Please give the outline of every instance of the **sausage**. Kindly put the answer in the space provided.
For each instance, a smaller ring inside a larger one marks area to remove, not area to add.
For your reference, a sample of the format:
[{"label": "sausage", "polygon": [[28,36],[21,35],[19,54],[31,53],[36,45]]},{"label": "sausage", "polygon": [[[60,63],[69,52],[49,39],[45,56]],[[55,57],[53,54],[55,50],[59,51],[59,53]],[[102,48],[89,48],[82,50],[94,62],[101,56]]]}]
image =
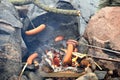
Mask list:
[{"label": "sausage", "polygon": [[76,46],[78,45],[78,42],[74,40],[70,39],[67,41],[68,46],[67,47],[67,51],[63,59],[63,64],[69,63],[73,60],[71,60],[72,56],[72,52],[78,51],[77,50]]},{"label": "sausage", "polygon": [[67,44],[73,44],[75,48],[78,44],[79,43],[75,40],[69,39],[67,42]]},{"label": "sausage", "polygon": [[61,36],[57,36],[54,40],[56,42],[60,41],[64,39],[64,37],[60,35]]},{"label": "sausage", "polygon": [[68,44],[67,51],[67,52],[64,57],[63,60],[63,65],[65,63],[69,63],[70,62],[72,57],[72,53],[74,48],[73,44]]},{"label": "sausage", "polygon": [[36,28],[35,28],[31,30],[25,31],[25,34],[28,35],[33,35],[37,34],[42,31],[46,28],[46,25],[45,24],[41,24],[41,25]]},{"label": "sausage", "polygon": [[28,57],[27,62],[28,65],[31,65],[33,60],[37,57],[38,57],[38,53],[34,52],[36,53],[34,53]]},{"label": "sausage", "polygon": [[24,71],[27,66],[27,65],[31,65],[33,60],[38,56],[38,53],[34,53],[28,57],[27,61],[22,70],[20,73],[19,78],[18,76],[18,80],[21,80],[21,77]]}]

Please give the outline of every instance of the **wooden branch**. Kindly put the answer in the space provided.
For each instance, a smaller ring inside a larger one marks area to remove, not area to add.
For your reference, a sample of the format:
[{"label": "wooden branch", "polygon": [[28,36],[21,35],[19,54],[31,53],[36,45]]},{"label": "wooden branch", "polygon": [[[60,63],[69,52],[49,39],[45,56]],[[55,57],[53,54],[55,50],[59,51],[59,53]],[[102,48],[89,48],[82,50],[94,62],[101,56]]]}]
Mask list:
[{"label": "wooden branch", "polygon": [[[40,71],[40,75],[43,77],[79,77],[84,75],[85,74],[87,73],[83,72],[79,73],[70,71],[66,72],[68,71],[64,72],[66,71],[60,72],[58,72],[46,73],[42,71]],[[81,69],[81,71],[82,71],[82,70]]]},{"label": "wooden branch", "polygon": [[80,16],[80,11],[76,10],[68,10],[60,9],[49,7],[43,4],[41,4],[39,0],[34,0],[34,4],[46,11],[55,13],[69,15]]},{"label": "wooden branch", "polygon": [[60,14],[71,15],[76,16],[80,16],[80,11],[78,10],[71,10],[59,9],[47,6],[39,2],[41,1],[38,0],[8,0],[15,5],[23,5],[33,3],[34,4],[40,8],[46,11],[55,13]]}]

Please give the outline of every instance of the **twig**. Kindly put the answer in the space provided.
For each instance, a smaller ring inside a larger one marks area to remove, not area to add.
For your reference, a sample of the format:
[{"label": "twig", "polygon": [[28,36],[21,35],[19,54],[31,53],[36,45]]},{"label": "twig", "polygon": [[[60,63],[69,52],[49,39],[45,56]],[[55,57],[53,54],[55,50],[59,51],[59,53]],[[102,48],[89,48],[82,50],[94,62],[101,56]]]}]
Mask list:
[{"label": "twig", "polygon": [[94,61],[94,64],[101,70],[103,69]]},{"label": "twig", "polygon": [[96,46],[83,43],[83,42],[78,43],[89,47],[90,47],[99,49],[107,51],[118,54],[119,56],[120,54],[120,52],[108,49]]},{"label": "twig", "polygon": [[103,60],[115,62],[119,62],[120,64],[120,60],[116,59],[108,58],[101,57],[93,56],[94,55],[90,56],[90,57]]},{"label": "twig", "polygon": [[29,20],[31,24],[34,29],[37,28],[35,26],[29,17],[29,16],[26,15]]}]

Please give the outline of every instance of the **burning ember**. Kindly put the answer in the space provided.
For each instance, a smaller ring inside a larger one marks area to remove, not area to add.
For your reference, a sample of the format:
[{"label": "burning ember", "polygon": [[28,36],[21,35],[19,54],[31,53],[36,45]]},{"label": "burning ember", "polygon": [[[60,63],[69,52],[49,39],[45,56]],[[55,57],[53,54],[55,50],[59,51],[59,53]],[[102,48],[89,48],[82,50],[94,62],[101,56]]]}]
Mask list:
[{"label": "burning ember", "polygon": [[[42,60],[40,64],[41,65],[40,67],[41,71],[48,72],[48,73],[51,72],[55,72],[68,71],[79,72],[83,71],[86,67],[91,67],[91,69],[95,69],[96,67],[94,60],[91,58],[86,56],[88,55],[84,54],[81,53],[77,52],[76,53],[77,48],[78,47],[76,47],[78,43],[76,42],[78,41],[72,40],[68,40],[67,43],[67,49],[58,49],[52,48],[48,51],[46,51],[46,54],[42,56]],[[69,44],[71,44],[70,49],[69,48]]]},{"label": "burning ember", "polygon": [[[57,48],[56,46],[54,47],[52,47],[47,50],[45,50],[45,53],[47,54],[42,55],[42,61],[41,59],[40,63],[34,59],[37,58],[38,54],[36,53],[33,54],[28,57],[26,64],[23,68],[20,75],[21,78],[21,74],[22,75],[24,71],[27,66],[27,65],[31,65],[33,63],[35,67],[37,67],[36,69],[40,72],[40,76],[41,75],[44,77],[75,77],[73,78],[78,77],[80,77],[82,75],[87,75],[88,77],[89,73],[93,75],[94,73],[95,80],[97,80],[97,77],[96,77],[94,72],[92,72],[96,70],[96,68],[97,66],[99,70],[102,70],[102,68],[94,61],[92,57],[87,54],[80,53],[78,49],[79,44],[78,41],[70,39],[71,40],[66,41],[66,45],[65,45],[66,47]],[[55,42],[57,43],[60,41]]]}]

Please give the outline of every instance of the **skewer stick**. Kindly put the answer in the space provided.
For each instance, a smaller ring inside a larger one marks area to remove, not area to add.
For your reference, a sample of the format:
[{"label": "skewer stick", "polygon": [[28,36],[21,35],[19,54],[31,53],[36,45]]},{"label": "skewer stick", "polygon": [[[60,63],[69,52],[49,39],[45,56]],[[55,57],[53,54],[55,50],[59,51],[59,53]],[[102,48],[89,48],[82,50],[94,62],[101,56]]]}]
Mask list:
[{"label": "skewer stick", "polygon": [[28,64],[27,61],[23,68],[21,72],[20,73],[19,78],[18,76],[18,80],[21,80],[21,77],[24,71]]},{"label": "skewer stick", "polygon": [[24,71],[27,66],[27,65],[31,65],[33,60],[38,56],[38,53],[34,52],[36,53],[34,53],[28,57],[27,61],[24,66],[21,72],[20,73],[19,78],[18,76],[18,80],[21,80],[21,77]]}]

